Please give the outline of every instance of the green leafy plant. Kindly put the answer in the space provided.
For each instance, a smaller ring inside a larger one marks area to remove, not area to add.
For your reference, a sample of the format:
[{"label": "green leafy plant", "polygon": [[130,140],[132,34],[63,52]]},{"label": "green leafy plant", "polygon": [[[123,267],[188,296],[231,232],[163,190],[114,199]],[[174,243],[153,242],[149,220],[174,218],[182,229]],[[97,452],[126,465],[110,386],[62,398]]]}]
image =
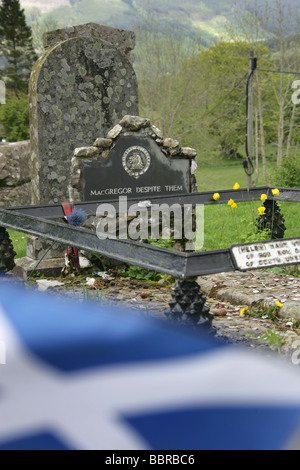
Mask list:
[{"label": "green leafy plant", "polygon": [[31,29],[27,24],[24,9],[22,9],[19,0],[2,0],[0,7],[0,55],[4,60],[1,66],[0,75],[5,78],[7,88],[13,90],[17,93],[22,90],[26,93],[28,89],[28,82],[33,64],[38,59],[32,44],[32,34]]},{"label": "green leafy plant", "polygon": [[150,238],[149,240],[148,240],[151,245],[156,246],[163,248],[172,249],[174,244],[174,240],[173,238],[167,239],[161,239],[155,240]]},{"label": "green leafy plant", "polygon": [[260,318],[264,316],[275,322],[278,321],[278,311],[280,307],[276,306],[266,306],[262,301],[259,306],[254,306],[249,310],[247,310],[246,314],[252,316]]},{"label": "green leafy plant", "polygon": [[282,344],[283,344],[283,339],[281,335],[277,332],[275,328],[271,329],[273,330],[267,330],[262,334],[261,338],[272,348],[276,348],[278,353],[280,353]]},{"label": "green leafy plant", "polygon": [[138,280],[153,281],[157,281],[163,278],[163,275],[160,274],[154,271],[150,271],[143,268],[141,268],[137,266],[130,266],[125,270],[127,271],[122,272],[121,275],[129,276],[130,278]]},{"label": "green leafy plant", "polygon": [[85,285],[83,288],[83,295],[84,301],[99,301],[103,300],[103,298],[104,284],[103,284],[100,291],[98,288],[94,289],[88,289]]},{"label": "green leafy plant", "polygon": [[247,243],[263,241],[272,239],[271,238],[271,230],[267,228],[264,229],[260,231],[255,231],[253,227],[253,223],[248,223],[248,225],[246,225],[246,219],[240,219],[241,223],[244,228],[244,231],[240,234],[241,243]]},{"label": "green leafy plant", "polygon": [[282,161],[281,166],[274,172],[273,177],[274,184],[284,187],[300,187],[300,155],[294,154],[288,157],[284,157]]},{"label": "green leafy plant", "polygon": [[19,92],[18,95],[13,92],[8,92],[5,105],[0,106],[0,121],[4,127],[5,137],[7,141],[12,142],[20,141],[29,139],[29,118],[28,95],[22,92]]}]

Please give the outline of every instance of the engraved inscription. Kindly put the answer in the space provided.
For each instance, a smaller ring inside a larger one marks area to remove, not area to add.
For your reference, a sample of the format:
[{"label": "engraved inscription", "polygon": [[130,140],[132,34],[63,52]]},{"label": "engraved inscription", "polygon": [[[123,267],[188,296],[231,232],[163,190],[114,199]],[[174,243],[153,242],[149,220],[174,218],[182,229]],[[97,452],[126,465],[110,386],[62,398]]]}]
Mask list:
[{"label": "engraved inscription", "polygon": [[291,264],[296,264],[300,263],[300,239],[292,239],[294,240],[275,241],[264,243],[256,243],[244,245],[240,245],[232,247],[231,250],[238,268],[242,270],[261,268],[272,266]]}]

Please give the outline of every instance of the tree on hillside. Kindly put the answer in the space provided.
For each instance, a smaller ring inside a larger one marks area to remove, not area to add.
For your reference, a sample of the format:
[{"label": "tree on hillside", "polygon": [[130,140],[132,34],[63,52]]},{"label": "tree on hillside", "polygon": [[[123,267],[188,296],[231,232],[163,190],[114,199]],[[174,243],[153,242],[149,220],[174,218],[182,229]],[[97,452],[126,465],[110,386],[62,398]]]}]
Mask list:
[{"label": "tree on hillside", "polygon": [[[299,27],[300,23],[299,6],[295,0],[275,0],[263,2],[262,0],[252,0],[250,10],[246,13],[241,9],[237,9],[228,30],[229,37],[233,42],[240,38],[251,46],[254,56],[258,57],[258,69],[255,73],[255,87],[254,114],[258,120],[256,128],[258,133],[255,137],[260,146],[265,184],[267,181],[267,170],[266,165],[267,149],[264,144],[277,145],[277,167],[281,166],[283,159],[293,154],[293,147],[297,146],[298,127],[297,114],[297,106],[293,105],[291,98],[293,81],[298,77],[291,72],[300,72],[300,61],[299,46],[300,42]],[[259,56],[258,51],[262,43],[269,48],[269,57],[264,58]]]},{"label": "tree on hillside", "polygon": [[59,27],[58,21],[54,19],[50,14],[46,16],[37,18],[34,22],[32,22],[30,26],[32,31],[32,39],[33,45],[39,56],[43,54],[45,50],[43,43],[43,37],[45,33],[58,29]]},{"label": "tree on hillside", "polygon": [[0,7],[0,54],[3,60],[3,64],[0,70],[0,78],[5,79],[7,88],[13,90],[17,93],[20,91],[27,91],[28,82],[32,67],[37,58],[32,43],[31,29],[26,23],[24,11],[20,6],[19,0],[2,0]]},{"label": "tree on hillside", "polygon": [[140,107],[142,112],[161,128],[165,136],[173,136],[193,77],[185,73],[186,62],[197,49],[199,50],[200,46],[192,40],[184,37],[180,31],[175,31],[166,27],[162,33],[161,23],[154,16],[146,15],[141,25],[136,26],[137,46],[135,52],[135,68],[138,78]]}]

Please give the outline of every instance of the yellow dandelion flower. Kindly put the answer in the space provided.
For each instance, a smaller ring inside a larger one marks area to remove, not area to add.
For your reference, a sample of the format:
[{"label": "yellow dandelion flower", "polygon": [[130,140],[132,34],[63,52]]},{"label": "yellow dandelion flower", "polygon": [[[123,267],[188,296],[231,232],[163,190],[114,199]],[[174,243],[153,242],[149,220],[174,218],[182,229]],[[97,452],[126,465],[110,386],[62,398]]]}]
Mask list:
[{"label": "yellow dandelion flower", "polygon": [[282,308],[283,306],[283,304],[281,302],[277,301],[275,303],[277,307]]},{"label": "yellow dandelion flower", "polygon": [[240,316],[244,316],[247,311],[248,311],[248,307],[245,307],[241,309],[240,312]]},{"label": "yellow dandelion flower", "polygon": [[237,208],[237,204],[235,203],[234,202],[231,206],[231,207],[233,210]]},{"label": "yellow dandelion flower", "polygon": [[259,215],[264,215],[266,210],[266,208],[262,206],[263,207],[259,207],[258,209]]},{"label": "yellow dandelion flower", "polygon": [[240,188],[240,187],[239,183],[236,182],[233,187],[234,190],[236,190]]},{"label": "yellow dandelion flower", "polygon": [[235,200],[231,199],[228,201],[228,205],[231,206],[232,206],[233,203],[234,205],[234,201]]},{"label": "yellow dandelion flower", "polygon": [[267,199],[267,195],[266,194],[262,194],[260,198],[262,202],[263,200],[263,202]]},{"label": "yellow dandelion flower", "polygon": [[218,193],[216,193],[213,195],[213,199],[216,201],[220,198],[220,194]]},{"label": "yellow dandelion flower", "polygon": [[277,188],[272,190],[273,195],[278,196],[280,192]]}]

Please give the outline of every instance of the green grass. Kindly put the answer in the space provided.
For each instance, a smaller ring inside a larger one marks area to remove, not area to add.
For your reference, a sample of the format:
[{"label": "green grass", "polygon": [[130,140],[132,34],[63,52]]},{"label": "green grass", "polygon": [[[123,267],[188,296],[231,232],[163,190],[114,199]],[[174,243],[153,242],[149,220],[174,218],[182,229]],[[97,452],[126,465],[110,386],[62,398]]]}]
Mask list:
[{"label": "green grass", "polygon": [[[258,208],[263,204],[259,201],[255,201],[246,203],[239,203],[237,209],[233,211],[227,204],[205,206],[204,235],[204,245],[202,249],[206,251],[227,248],[234,244],[247,243],[247,235],[255,234],[255,223],[258,216]],[[196,174],[199,192],[206,191],[213,191],[217,192],[223,190],[232,189],[235,182],[239,183],[241,187],[245,188],[247,181],[245,173],[241,162],[237,163],[228,161],[221,160],[213,166],[203,166],[199,165]],[[285,238],[300,237],[299,220],[300,207],[299,203],[280,202],[281,211],[285,218],[285,224],[287,228],[285,234]],[[275,163],[268,162],[268,171],[269,179],[275,167]],[[257,186],[265,186],[261,168]],[[267,185],[272,184],[268,180]]]},{"label": "green grass", "polygon": [[[263,204],[259,201],[252,201],[254,202],[239,203],[237,209],[233,210],[226,204],[205,207],[204,234],[204,245],[201,251],[207,251],[225,248],[229,248],[232,244],[247,243],[247,236],[255,233],[255,223],[258,216],[258,208]],[[299,222],[299,216],[300,208],[298,203],[280,202],[281,211],[284,216],[287,229],[285,233],[285,238],[300,237]]]},{"label": "green grass", "polygon": [[20,258],[26,256],[26,240],[27,238],[25,233],[19,232],[12,230],[8,230],[9,235],[12,241],[13,246],[16,253],[16,257],[14,258]]}]

